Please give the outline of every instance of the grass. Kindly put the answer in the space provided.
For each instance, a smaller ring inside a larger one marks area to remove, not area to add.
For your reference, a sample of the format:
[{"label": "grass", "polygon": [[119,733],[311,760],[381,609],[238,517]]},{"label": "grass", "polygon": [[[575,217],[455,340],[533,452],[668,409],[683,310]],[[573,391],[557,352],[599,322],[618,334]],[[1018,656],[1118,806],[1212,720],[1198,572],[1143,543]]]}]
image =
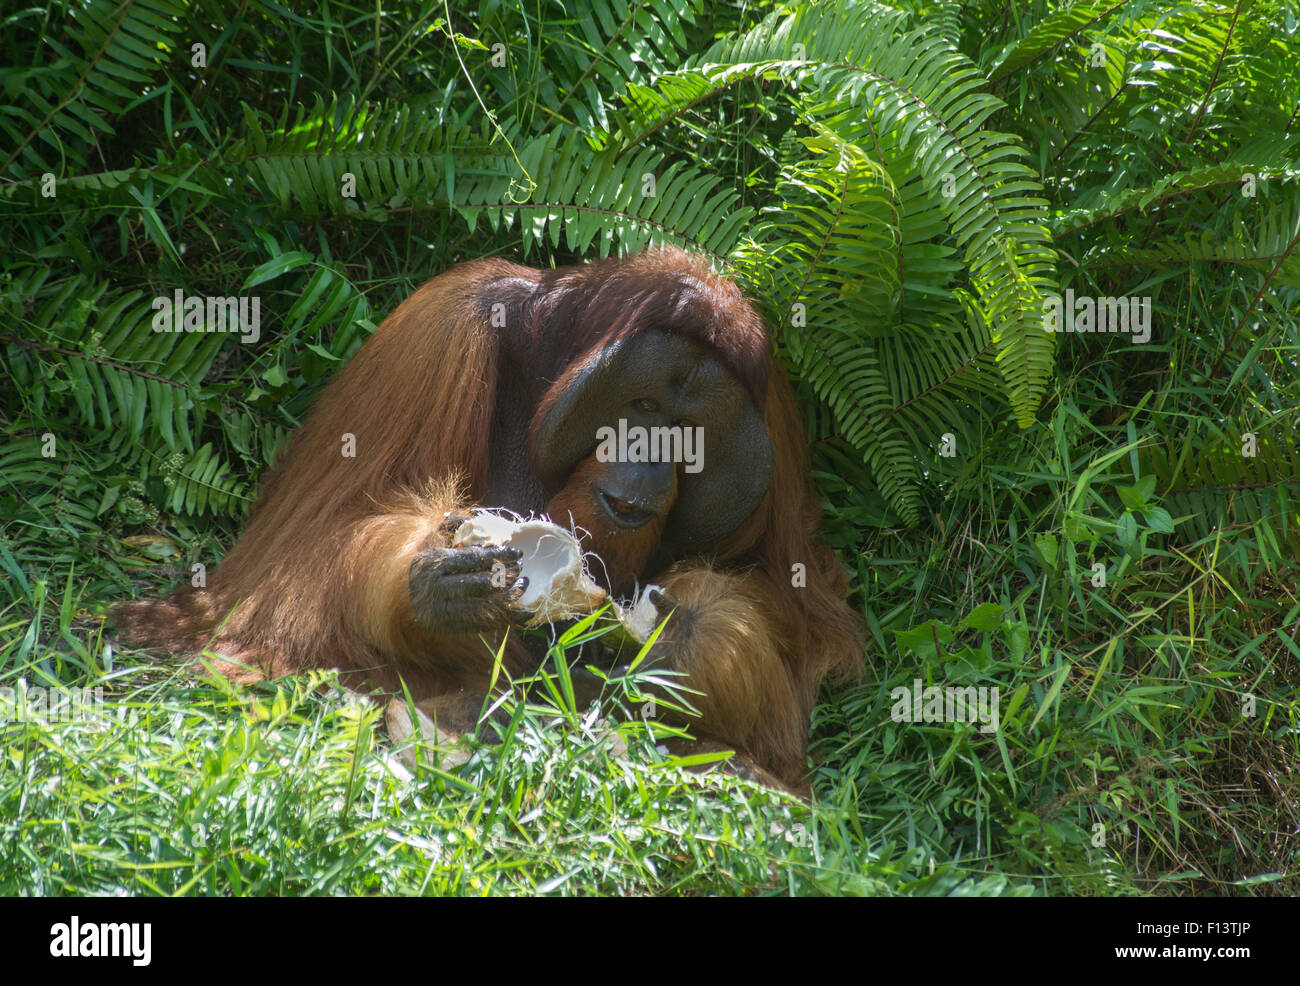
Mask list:
[{"label": "grass", "polygon": [[110,669],[99,681],[109,692],[101,715],[54,723],[38,716],[10,720],[0,732],[6,765],[0,776],[0,894],[290,895],[679,894],[966,892],[1001,887],[941,874],[910,873],[903,862],[852,851],[829,822],[835,815],[717,773],[697,775],[665,763],[639,720],[617,727],[628,752],[612,756],[609,728],[592,716],[577,720],[519,706],[499,742],[476,744],[471,758],[454,771],[441,770],[422,755],[411,771],[382,736],[378,709],[339,688],[332,674],[286,680],[250,690],[191,679],[187,672],[134,665]]},{"label": "grass", "polygon": [[[978,487],[945,490],[950,508],[926,539],[879,529],[846,556],[869,627],[869,677],[827,693],[815,715],[811,806],[719,773],[691,773],[658,751],[652,728],[614,702],[596,711],[570,708],[558,675],[550,703],[506,705],[503,724],[485,724],[468,760],[454,767],[424,753],[409,769],[386,736],[379,711],[322,674],[244,689],[141,654],[115,651],[104,635],[103,611],[142,572],[162,585],[167,571],[136,556],[137,542],[108,536],[91,546],[76,528],[10,523],[1,542],[0,687],[103,688],[102,717],[8,716],[0,727],[0,894],[875,895],[1141,894],[1292,895],[1300,891],[1300,734],[1297,730],[1300,602],[1293,563],[1264,551],[1249,525],[1198,534],[1183,515],[1162,520],[1120,442],[1105,436],[1086,446],[1059,423],[1073,411],[1067,401],[1024,438],[1017,465],[989,462]],[[896,694],[922,685],[998,688],[999,730],[964,721],[895,721]],[[839,515],[832,487],[828,536],[836,543],[857,535]],[[1115,543],[1125,515],[1136,515],[1127,547]],[[1095,562],[1102,560],[1107,582],[1095,586]]]}]

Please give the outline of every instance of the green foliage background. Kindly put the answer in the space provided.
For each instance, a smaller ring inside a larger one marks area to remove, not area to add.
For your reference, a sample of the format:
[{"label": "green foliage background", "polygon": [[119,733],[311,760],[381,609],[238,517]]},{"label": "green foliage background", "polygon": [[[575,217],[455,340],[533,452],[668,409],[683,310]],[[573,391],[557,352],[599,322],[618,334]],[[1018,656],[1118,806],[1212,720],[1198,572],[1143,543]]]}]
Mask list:
[{"label": "green foliage background", "polygon": [[[0,872],[0,888],[124,886],[139,892],[621,891],[1295,893],[1300,855],[1296,723],[1300,258],[1300,11],[1290,2],[808,2],[720,5],[691,1],[352,5],[88,0],[6,13],[0,38],[0,210],[5,230],[0,288],[0,570],[0,686],[26,679],[75,685],[150,676],[106,647],[99,616],[110,601],[160,588],[231,544],[263,468],[332,373],[413,286],[459,260],[496,254],[542,266],[671,242],[709,255],[761,304],[801,396],[832,541],[848,564],[871,637],[870,680],[829,696],[817,717],[815,841],[796,848],[798,882],[775,879],[750,840],[734,842],[744,876],[729,884],[690,840],[665,852],[681,865],[672,879],[632,861],[611,885],[557,853],[521,881],[513,853],[480,824],[469,857],[494,860],[481,883],[407,881],[408,853],[391,853],[393,872],[363,878],[329,854],[354,830],[302,830],[327,880],[287,882],[276,862],[229,847],[218,867],[201,836],[169,833],[176,883],[145,883],[127,862],[149,822],[142,801],[97,837],[124,850],[62,869]],[[264,735],[321,730],[353,752],[345,802],[381,756],[365,726],[297,691],[278,717],[217,691],[151,681],[114,690],[115,701],[174,711],[193,745],[211,748],[208,781],[257,797],[248,757],[226,756],[231,721]],[[3,836],[17,841],[104,791],[95,783],[32,801],[36,783],[96,735],[13,721],[0,729],[0,748],[20,768],[0,776]],[[441,810],[467,831],[478,805],[536,796],[536,778],[511,772],[508,746],[474,782],[440,780],[441,804],[401,789],[370,809],[426,831]],[[992,736],[964,723],[895,724],[889,691],[915,680],[1000,687],[1003,728]],[[1063,293],[1152,299],[1152,339],[1043,332],[1043,299]],[[153,298],[258,295],[262,338],[152,332]],[[597,781],[575,789],[571,819],[600,819],[597,802],[645,818],[645,781],[602,803]],[[153,751],[170,733],[165,714],[129,727]],[[197,782],[169,766],[149,783],[169,789]]]}]

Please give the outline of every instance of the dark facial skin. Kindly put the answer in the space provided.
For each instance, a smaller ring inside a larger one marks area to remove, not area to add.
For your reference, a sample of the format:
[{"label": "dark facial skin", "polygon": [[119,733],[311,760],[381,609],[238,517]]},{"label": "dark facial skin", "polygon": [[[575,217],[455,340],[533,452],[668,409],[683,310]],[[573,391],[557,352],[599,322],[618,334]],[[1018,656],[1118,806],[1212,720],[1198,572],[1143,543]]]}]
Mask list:
[{"label": "dark facial skin", "polygon": [[[634,530],[665,514],[675,500],[680,464],[667,461],[616,461],[607,462],[601,476],[593,484],[593,493],[612,522],[625,529]],[[624,416],[628,429],[666,427],[675,423],[654,398],[642,397],[631,401],[626,407]],[[617,423],[611,423],[608,427],[617,428]]]},{"label": "dark facial skin", "polygon": [[[546,409],[533,431],[532,463],[540,482],[552,494],[567,484],[575,466],[595,452],[600,428],[664,427],[701,428],[702,447],[694,448],[698,468],[687,469],[684,463],[608,462],[609,473],[599,481],[599,491],[607,495],[615,518],[639,526],[663,504],[671,475],[676,477],[677,496],[664,533],[665,542],[684,551],[714,543],[736,529],[757,508],[772,478],[772,448],[761,418],[745,389],[716,355],[696,342],[664,332],[648,330],[632,338],[618,340],[590,358],[568,382],[566,391]],[[612,500],[631,505],[630,511]]]}]

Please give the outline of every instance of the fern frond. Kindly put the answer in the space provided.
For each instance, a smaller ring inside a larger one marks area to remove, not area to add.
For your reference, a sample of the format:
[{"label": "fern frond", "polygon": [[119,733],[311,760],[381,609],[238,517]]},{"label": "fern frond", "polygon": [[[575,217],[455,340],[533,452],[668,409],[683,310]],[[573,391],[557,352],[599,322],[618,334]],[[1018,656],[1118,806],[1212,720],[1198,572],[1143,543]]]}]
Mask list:
[{"label": "fern frond", "polygon": [[[95,283],[83,278],[71,278],[58,290],[49,294],[32,319],[34,325],[50,327],[37,338],[11,341],[23,350],[28,360],[12,360],[12,371],[20,384],[42,378],[52,392],[69,394],[82,426],[94,432],[124,436],[132,442],[161,443],[173,451],[193,448],[191,426],[199,423],[193,396],[223,344],[228,345],[230,337],[222,333],[155,333],[153,300],[140,291],[112,292],[104,282]],[[67,304],[68,297],[79,296],[79,304]]]},{"label": "fern frond", "polygon": [[764,294],[778,305],[783,349],[815,392],[832,410],[844,439],[864,456],[886,500],[909,525],[919,517],[916,464],[907,439],[887,421],[895,402],[869,337],[885,325],[897,306],[899,293],[897,196],[886,172],[856,148],[828,135],[807,140],[808,149],[821,157],[789,167],[783,176],[788,199],[758,233],[759,242],[770,241]]},{"label": "fern frond", "polygon": [[1300,456],[1294,440],[1294,422],[1278,419],[1248,436],[1224,430],[1203,419],[1182,435],[1141,450],[1142,470],[1157,477],[1165,506],[1175,518],[1185,517],[1183,530],[1203,539],[1236,527],[1251,527],[1256,546],[1265,560],[1287,559],[1300,562],[1300,517],[1296,512],[1300,502]]},{"label": "fern frond", "polygon": [[986,61],[984,68],[990,81],[996,83],[1012,75],[1026,66],[1049,54],[1118,10],[1129,5],[1129,0],[1086,0],[1051,12],[1022,38],[1006,46]]},{"label": "fern frond", "polygon": [[[982,124],[1002,103],[982,90],[986,82],[971,62],[938,38],[906,29],[906,15],[870,2],[801,7],[790,16],[772,16],[743,38],[714,45],[707,58],[722,62],[770,60],[765,68],[796,83],[816,84],[820,97],[844,108],[832,125],[847,142],[870,148],[877,134],[886,133],[907,153],[929,192],[942,206],[952,236],[960,247],[971,284],[993,332],[1010,403],[1022,427],[1028,427],[1052,369],[1054,339],[1042,329],[1043,298],[1055,293],[1054,254],[1046,234],[1047,206],[1019,143],[1011,136],[981,129]],[[788,60],[796,49],[805,60]]]},{"label": "fern frond", "polygon": [[69,13],[67,46],[53,35],[44,37],[54,57],[36,68],[8,69],[0,77],[0,83],[14,102],[9,114],[0,114],[0,131],[14,147],[0,166],[0,173],[17,179],[49,170],[57,175],[79,172],[100,138],[114,133],[112,122],[159,76],[168,58],[173,35],[180,30],[186,14],[184,6],[175,0],[90,0]]},{"label": "fern frond", "polygon": [[1208,229],[1199,232],[1187,231],[1181,240],[1163,239],[1149,246],[1137,246],[1110,251],[1107,263],[1159,265],[1198,263],[1227,263],[1271,273],[1277,285],[1300,290],[1300,196],[1294,195],[1291,202],[1280,202],[1273,209],[1262,203],[1248,225],[1239,215],[1231,228],[1223,231]]},{"label": "fern frond", "polygon": [[1293,181],[1300,177],[1300,166],[1295,163],[1294,156],[1300,145],[1300,134],[1287,135],[1264,135],[1240,147],[1225,161],[1164,175],[1150,185],[1114,191],[1100,188],[1091,195],[1098,201],[1060,210],[1052,219],[1053,232],[1059,237],[1095,224],[1113,220],[1132,210],[1144,211],[1154,204],[1159,205],[1212,190],[1241,190],[1249,180],[1260,183]]},{"label": "fern frond", "polygon": [[437,117],[414,113],[407,108],[361,107],[349,97],[326,102],[318,97],[310,106],[285,107],[274,123],[245,103],[243,110],[245,137],[224,153],[224,169],[246,167],[258,193],[274,200],[284,212],[306,216],[365,214],[383,220],[386,210],[412,204],[449,203],[454,195],[458,170],[478,170],[486,156],[499,163],[499,153],[486,154],[486,140],[467,128]]},{"label": "fern frond", "polygon": [[248,484],[234,476],[230,465],[216,454],[211,443],[206,443],[194,452],[177,470],[172,477],[173,484],[170,499],[170,508],[173,512],[191,515],[230,512],[234,505],[246,506],[252,500],[248,493]]},{"label": "fern frond", "polygon": [[518,150],[524,173],[535,177],[536,186],[527,202],[511,201],[512,179],[502,174],[461,186],[456,210],[473,228],[480,216],[495,229],[518,221],[525,251],[548,239],[552,243],[583,254],[594,247],[602,257],[609,254],[616,241],[624,251],[635,251],[653,243],[672,242],[718,258],[728,255],[752,217],[752,210],[740,207],[738,193],[722,185],[721,180],[679,161],[666,165],[664,153],[649,147],[625,155],[617,148],[594,153],[580,134],[570,132],[567,136],[550,135],[530,141]]}]

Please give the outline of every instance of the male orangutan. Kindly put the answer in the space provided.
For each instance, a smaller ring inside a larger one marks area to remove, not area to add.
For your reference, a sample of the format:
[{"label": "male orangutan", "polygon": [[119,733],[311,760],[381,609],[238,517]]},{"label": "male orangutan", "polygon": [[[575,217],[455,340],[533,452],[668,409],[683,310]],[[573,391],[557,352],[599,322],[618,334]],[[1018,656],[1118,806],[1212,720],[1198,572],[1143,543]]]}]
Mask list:
[{"label": "male orangutan", "polygon": [[[348,684],[374,692],[399,693],[403,679],[420,708],[451,721],[453,707],[478,709],[501,638],[518,618],[519,554],[510,547],[451,547],[450,531],[476,505],[545,515],[581,533],[584,548],[600,556],[591,571],[615,595],[653,581],[664,588],[657,604],[671,618],[650,657],[681,673],[702,716],[693,731],[737,748],[782,780],[795,781],[803,773],[811,707],[823,677],[857,668],[863,645],[855,616],[845,604],[846,576],[831,550],[816,541],[822,507],[809,478],[806,445],[789,384],[774,363],[760,318],[733,284],[714,275],[705,262],[676,249],[546,271],[490,259],[460,264],[425,284],[397,308],[334,379],[265,482],[246,531],[202,589],[183,588],[166,600],[128,604],[122,611],[128,639],[183,651],[212,650],[226,659],[220,670],[241,680],[337,666]],[[598,429],[628,425],[702,428],[703,456],[690,468],[673,462],[611,461],[596,455]],[[532,673],[538,660],[516,629],[507,636],[506,667],[514,675]]]}]

